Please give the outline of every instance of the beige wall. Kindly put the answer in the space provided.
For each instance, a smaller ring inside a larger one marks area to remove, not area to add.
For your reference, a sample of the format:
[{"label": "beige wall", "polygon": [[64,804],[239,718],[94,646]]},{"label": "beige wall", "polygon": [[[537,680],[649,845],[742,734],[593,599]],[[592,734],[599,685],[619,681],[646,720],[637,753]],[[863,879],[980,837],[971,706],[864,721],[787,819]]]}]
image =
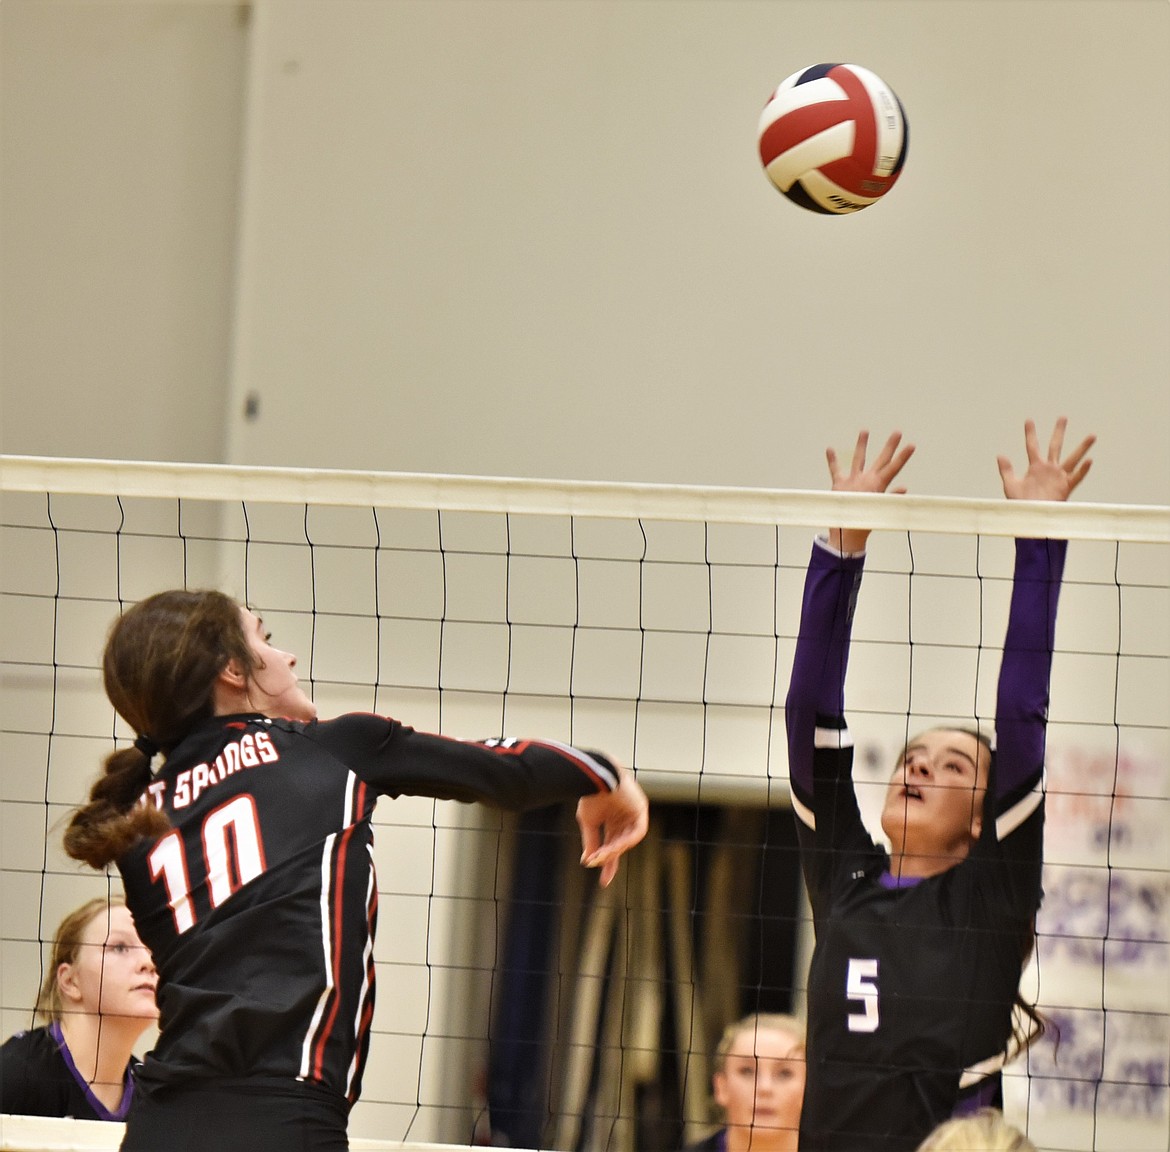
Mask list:
[{"label": "beige wall", "polygon": [[0,446],[5,452],[139,459],[220,460],[224,451],[241,125],[247,30],[236,4],[6,0],[0,7],[0,341]]},{"label": "beige wall", "polygon": [[[239,5],[5,0],[3,7],[3,448],[8,451],[803,487],[822,484],[822,446],[847,441],[857,423],[903,427],[924,445],[909,481],[917,491],[994,495],[993,452],[1016,445],[1020,420],[1063,412],[1104,437],[1090,497],[1123,502],[1165,500],[1170,488],[1164,433],[1170,421],[1170,133],[1170,10],[1157,0],[862,0],[759,2],[282,0],[255,5],[250,36]],[[829,57],[856,60],[881,73],[900,94],[912,125],[908,167],[888,201],[850,219],[822,219],[794,208],[768,187],[754,154],[755,120],[770,89],[791,70]],[[259,399],[258,419],[243,418],[248,393]]]},{"label": "beige wall", "polygon": [[[1018,451],[1022,418],[1064,413],[1103,436],[1089,499],[1165,503],[1170,496],[1170,216],[1170,8],[1157,0],[821,0],[673,2],[542,0],[273,0],[256,4],[4,0],[0,7],[0,291],[0,446],[6,452],[800,487],[822,485],[824,444],[847,445],[857,425],[902,426],[923,446],[908,478],[915,491],[994,495],[996,451]],[[754,152],[756,116],[773,85],[798,67],[834,57],[872,66],[899,91],[912,127],[907,171],[887,201],[853,218],[824,220],[788,204],[766,184]],[[1107,698],[1087,675],[1065,676],[1053,720],[1070,745],[1087,710]],[[413,1028],[420,993],[406,981],[384,988],[380,1025]],[[408,899],[433,890],[388,836],[384,850]],[[1165,652],[1164,575],[1151,577],[1150,645]],[[13,1014],[37,979],[5,961],[3,1003]],[[1132,691],[1145,716],[1165,698],[1162,664]],[[355,1118],[363,1133],[403,1120],[369,1100]],[[389,1048],[375,1051],[371,1072],[411,1080]],[[383,957],[418,944],[418,933],[383,929]],[[466,886],[466,861],[439,847],[440,867]],[[1080,573],[1111,569],[1097,549],[1076,554]],[[105,742],[109,716],[89,685],[95,730]],[[429,994],[436,1011],[456,1012],[439,976]],[[884,687],[861,657],[853,681]],[[88,747],[75,766],[81,780],[97,757]],[[95,652],[106,615],[87,623]],[[1090,603],[1063,625],[1098,619]]]},{"label": "beige wall", "polygon": [[[1016,445],[1023,417],[1064,412],[1104,437],[1096,499],[1153,500],[1170,495],[1170,462],[1160,445],[1170,411],[1165,384],[1170,372],[1170,139],[1156,110],[1170,106],[1170,10],[1144,2],[866,0],[687,3],[356,3],[330,7],[296,0],[260,8],[254,32],[238,356],[234,386],[262,397],[262,419],[229,429],[236,459],[399,469],[804,487],[823,483],[823,445],[848,438],[857,424],[904,427],[925,445],[909,479],[916,491],[995,495],[994,451]],[[889,201],[848,219],[824,219],[789,205],[767,186],[754,151],[757,116],[771,88],[792,70],[829,57],[866,63],[896,88],[911,120],[908,166]]]}]

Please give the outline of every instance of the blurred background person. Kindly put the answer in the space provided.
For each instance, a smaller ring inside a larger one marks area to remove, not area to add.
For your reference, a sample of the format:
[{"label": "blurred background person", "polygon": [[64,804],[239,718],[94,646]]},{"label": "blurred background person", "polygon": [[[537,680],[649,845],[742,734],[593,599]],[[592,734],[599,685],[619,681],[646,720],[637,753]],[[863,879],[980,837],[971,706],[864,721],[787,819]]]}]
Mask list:
[{"label": "blurred background person", "polygon": [[919,1147],[918,1152],[1037,1152],[1036,1145],[1020,1130],[1007,1122],[998,1110],[987,1108],[968,1116],[947,1121],[934,1130]]},{"label": "blurred background person", "polygon": [[687,1152],[789,1152],[796,1151],[805,1078],[805,1031],[801,1022],[785,1014],[751,1014],[727,1026],[715,1051],[712,1085],[714,1100],[724,1113],[724,1126],[701,1142],[688,1146]]},{"label": "blurred background person", "polygon": [[65,917],[55,934],[51,962],[37,1000],[37,1014],[46,1024],[13,1035],[0,1049],[0,1112],[109,1121],[124,1121],[133,1096],[135,1059],[132,1049],[159,1017],[155,997],[157,976],[150,954],[139,938],[129,911],[121,900],[101,897],[86,902]]}]

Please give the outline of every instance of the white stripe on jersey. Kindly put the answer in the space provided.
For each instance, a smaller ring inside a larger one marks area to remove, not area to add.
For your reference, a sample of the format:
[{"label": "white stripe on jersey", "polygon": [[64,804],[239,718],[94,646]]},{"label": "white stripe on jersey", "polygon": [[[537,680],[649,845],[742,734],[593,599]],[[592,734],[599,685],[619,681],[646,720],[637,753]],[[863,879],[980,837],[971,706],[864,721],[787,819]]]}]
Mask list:
[{"label": "white stripe on jersey", "polygon": [[1036,787],[1013,806],[999,815],[996,821],[996,829],[997,841],[1002,841],[1028,819],[1037,809],[1044,798],[1046,779],[1046,770],[1044,770]]},{"label": "white stripe on jersey", "polygon": [[348,828],[356,821],[357,815],[354,811],[354,789],[357,777],[352,771],[348,775],[344,800],[343,813],[345,821],[343,827]]},{"label": "white stripe on jersey", "polygon": [[[369,976],[370,962],[374,946],[373,933],[367,929],[367,936],[362,958],[362,983],[358,999],[357,1010],[354,1020],[353,1033],[355,1039],[354,1056],[347,1074],[345,1090],[347,1096],[350,1094],[358,1068],[362,1019],[370,993]],[[376,885],[376,879],[372,844],[367,844],[367,851],[370,857],[370,866],[366,900],[367,920]]]},{"label": "white stripe on jersey", "polygon": [[302,1081],[308,1077],[312,1066],[312,1051],[317,1030],[321,1022],[325,1007],[334,986],[334,974],[332,968],[332,939],[330,913],[331,890],[330,885],[332,851],[337,834],[332,832],[325,841],[321,861],[321,892],[320,897],[321,919],[321,940],[324,960],[325,984],[309,1025],[302,1047],[302,1060],[297,1079]]},{"label": "white stripe on jersey", "polygon": [[795,813],[802,823],[811,830],[815,831],[816,827],[816,822],[815,813],[801,802],[793,790],[790,795],[791,804]]},{"label": "white stripe on jersey", "polygon": [[838,729],[834,728],[816,727],[814,735],[814,748],[836,749],[853,748],[854,742],[851,733],[848,728]]},{"label": "white stripe on jersey", "polygon": [[618,786],[618,780],[613,771],[578,748],[552,740],[540,740],[538,743],[560,750],[569,759],[582,761],[589,766],[590,770],[607,783],[609,790],[614,791]]},{"label": "white stripe on jersey", "polygon": [[[836,750],[853,747],[853,738],[848,728],[833,728],[817,727],[814,731],[814,748]],[[795,790],[791,790],[791,802],[795,813],[802,823],[811,830],[816,831],[816,819],[814,811],[802,803],[796,794]]]}]

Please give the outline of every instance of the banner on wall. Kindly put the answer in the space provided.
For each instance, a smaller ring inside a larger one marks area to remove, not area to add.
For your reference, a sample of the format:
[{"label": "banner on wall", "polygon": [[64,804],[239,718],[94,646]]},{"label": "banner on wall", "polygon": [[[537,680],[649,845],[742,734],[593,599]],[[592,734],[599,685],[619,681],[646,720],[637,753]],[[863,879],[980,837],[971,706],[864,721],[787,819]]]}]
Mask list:
[{"label": "banner on wall", "polygon": [[1165,757],[1135,747],[1101,750],[1050,746],[1043,904],[1039,915],[1036,959],[1025,979],[1025,992],[1037,992],[1040,1010],[1055,1027],[1028,1055],[1028,1112],[1090,1117],[1124,1116],[1131,1124],[1145,1119],[1163,1142],[1170,1109],[1170,938],[1170,833],[1170,773]]}]

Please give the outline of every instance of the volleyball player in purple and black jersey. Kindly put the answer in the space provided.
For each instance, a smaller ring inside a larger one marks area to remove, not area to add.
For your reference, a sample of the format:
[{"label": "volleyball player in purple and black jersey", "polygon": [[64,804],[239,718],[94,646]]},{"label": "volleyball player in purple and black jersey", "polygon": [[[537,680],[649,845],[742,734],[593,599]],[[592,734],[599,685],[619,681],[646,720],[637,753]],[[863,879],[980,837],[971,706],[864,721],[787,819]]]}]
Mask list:
[{"label": "volleyball player in purple and black jersey", "polygon": [[[844,686],[853,613],[862,574],[867,530],[835,530],[815,543],[806,580],[799,635],[786,711],[793,802],[817,940],[808,978],[808,1058],[800,1147],[811,1152],[910,1152],[948,1116],[1002,1103],[1000,1069],[1015,1046],[1013,1012],[1041,898],[1045,729],[1057,602],[1066,548],[1063,541],[1018,539],[1011,606],[998,686],[995,755],[986,739],[960,728],[935,728],[910,740],[888,786],[881,820],[892,847],[888,853],[874,843],[862,823],[851,778],[852,742],[844,717]],[[1062,462],[1064,419],[1058,422],[1045,458],[1030,420],[1025,427],[1029,469],[1018,478],[1006,457],[998,462],[1008,498],[1065,500],[1089,470],[1090,437]],[[870,468],[865,465],[867,434],[861,433],[849,474],[828,454],[834,490],[884,492],[914,451],[893,433]]]},{"label": "volleyball player in purple and black jersey", "polygon": [[[373,944],[377,905],[370,822],[377,796],[421,795],[517,809],[577,798],[585,864],[600,868],[602,884],[612,881],[621,855],[643,837],[647,821],[646,798],[631,775],[604,757],[550,742],[464,742],[421,733],[383,716],[353,714],[322,722],[296,679],[294,657],[273,647],[260,619],[219,592],[160,593],[132,607],[114,625],[104,654],[104,680],[112,704],[139,736],[134,746],[116,751],[66,833],[66,852],[99,868],[116,861],[135,923],[158,968],[159,1040],[138,1072],[123,1148],[127,1152],[214,1148],[223,1152],[338,1152],[346,1148],[347,1111],[359,1095],[374,998]],[[150,765],[159,750],[166,756],[156,775]]]}]

